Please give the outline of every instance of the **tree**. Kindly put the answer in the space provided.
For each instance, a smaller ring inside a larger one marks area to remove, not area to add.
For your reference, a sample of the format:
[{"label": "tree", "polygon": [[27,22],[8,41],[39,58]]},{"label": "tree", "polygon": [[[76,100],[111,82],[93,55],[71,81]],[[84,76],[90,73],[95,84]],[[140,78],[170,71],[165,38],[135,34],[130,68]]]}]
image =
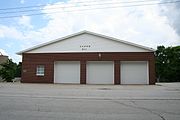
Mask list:
[{"label": "tree", "polygon": [[156,52],[155,51],[156,61],[156,75],[159,80],[159,81],[166,82],[179,82],[180,80],[180,46],[173,47],[169,47],[165,48],[164,46],[158,46]]},{"label": "tree", "polygon": [[19,63],[16,67],[15,77],[21,77],[21,74],[22,62],[19,62]]},{"label": "tree", "polygon": [[15,63],[10,59],[8,59],[7,62],[6,62],[0,65],[2,66],[2,67],[0,71],[0,75],[4,80],[8,82],[12,82],[12,80],[15,76],[16,71],[17,67],[17,64]]}]

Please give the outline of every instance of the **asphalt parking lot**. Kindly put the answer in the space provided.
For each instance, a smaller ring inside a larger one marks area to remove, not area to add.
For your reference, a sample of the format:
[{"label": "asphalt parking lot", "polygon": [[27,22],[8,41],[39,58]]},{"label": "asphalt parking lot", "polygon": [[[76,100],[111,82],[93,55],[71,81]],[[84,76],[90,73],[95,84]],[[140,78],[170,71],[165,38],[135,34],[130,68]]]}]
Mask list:
[{"label": "asphalt parking lot", "polygon": [[74,85],[52,84],[32,84],[10,83],[0,83],[0,120],[121,120],[162,120],[180,120],[180,83],[163,83],[155,85]]}]

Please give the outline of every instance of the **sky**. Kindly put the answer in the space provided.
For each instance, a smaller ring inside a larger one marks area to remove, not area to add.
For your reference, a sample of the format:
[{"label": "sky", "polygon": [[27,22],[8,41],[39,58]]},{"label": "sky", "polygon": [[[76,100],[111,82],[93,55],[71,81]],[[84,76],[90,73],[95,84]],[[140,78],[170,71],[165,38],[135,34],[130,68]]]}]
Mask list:
[{"label": "sky", "polygon": [[18,52],[36,45],[50,41],[67,35],[86,30],[109,36],[113,37],[138,44],[156,49],[158,45],[171,46],[176,46],[180,45],[180,0],[0,0],[0,52],[5,55],[7,55],[15,62],[20,62],[22,58],[21,56],[16,54]]}]

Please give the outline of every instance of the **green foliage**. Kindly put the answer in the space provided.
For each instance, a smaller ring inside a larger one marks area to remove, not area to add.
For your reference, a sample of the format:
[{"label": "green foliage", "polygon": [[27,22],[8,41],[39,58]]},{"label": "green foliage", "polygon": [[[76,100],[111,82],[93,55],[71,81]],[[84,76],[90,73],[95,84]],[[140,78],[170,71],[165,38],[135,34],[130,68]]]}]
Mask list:
[{"label": "green foliage", "polygon": [[169,47],[165,48],[164,46],[158,46],[156,52],[155,51],[156,61],[156,75],[160,82],[180,82],[180,46],[174,47]]},{"label": "green foliage", "polygon": [[16,67],[15,77],[21,77],[21,71],[22,63],[20,61],[19,63]]},{"label": "green foliage", "polygon": [[17,64],[15,63],[10,59],[8,60],[6,60],[8,61],[0,65],[2,66],[2,67],[0,71],[0,75],[4,80],[8,82],[12,82],[12,80],[15,76],[17,67]]}]

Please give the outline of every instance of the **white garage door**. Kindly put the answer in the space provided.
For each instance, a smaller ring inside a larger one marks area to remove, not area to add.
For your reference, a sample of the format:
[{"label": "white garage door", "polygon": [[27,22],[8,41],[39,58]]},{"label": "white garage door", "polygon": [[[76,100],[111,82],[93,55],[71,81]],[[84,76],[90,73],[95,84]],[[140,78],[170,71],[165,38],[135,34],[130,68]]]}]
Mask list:
[{"label": "white garage door", "polygon": [[149,84],[148,66],[148,62],[146,61],[122,61],[121,64],[121,84]]},{"label": "white garage door", "polygon": [[79,85],[80,81],[80,62],[78,61],[58,61],[54,63],[54,83],[78,83]]},{"label": "white garage door", "polygon": [[112,61],[90,61],[88,62],[87,63],[87,84],[113,84],[114,82],[113,83],[114,77],[114,65]]}]

